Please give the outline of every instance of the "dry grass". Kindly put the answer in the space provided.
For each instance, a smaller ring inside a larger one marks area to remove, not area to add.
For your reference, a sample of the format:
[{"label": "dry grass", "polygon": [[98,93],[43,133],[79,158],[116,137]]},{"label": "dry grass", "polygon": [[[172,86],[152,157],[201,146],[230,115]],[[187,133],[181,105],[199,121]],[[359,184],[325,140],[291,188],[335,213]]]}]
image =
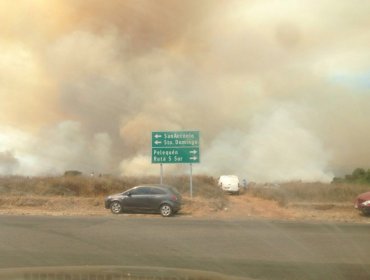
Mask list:
[{"label": "dry grass", "polygon": [[[40,211],[44,213],[52,212],[79,213],[95,213],[102,214],[98,211],[104,211],[103,200],[104,196],[124,191],[134,186],[142,184],[158,183],[160,179],[154,176],[142,177],[97,177],[75,176],[47,177],[29,177],[0,177],[0,209],[6,211],[24,209],[21,211]],[[211,213],[223,209],[228,200],[228,196],[224,194],[217,185],[216,180],[211,177],[205,176],[193,176],[193,200],[189,199],[189,176],[164,177],[164,183],[174,186],[184,195],[184,209],[183,213],[189,213],[206,212]],[[82,206],[90,203],[91,205],[87,208]]]},{"label": "dry grass", "polygon": [[[95,197],[104,196],[110,194],[124,191],[132,187],[140,184],[155,183],[159,183],[160,179],[154,176],[142,177],[97,177],[75,176],[45,177],[31,177],[5,176],[0,178],[0,194],[13,195],[28,195],[51,196]],[[208,198],[219,198],[224,197],[222,192],[217,186],[215,179],[207,176],[193,176],[193,195]],[[189,194],[189,176],[172,176],[164,179],[164,183],[175,186],[182,194]]]},{"label": "dry grass", "polygon": [[64,215],[68,216],[79,215],[77,216],[86,215],[107,215],[110,213],[105,209],[103,204],[104,202],[101,198],[83,197],[42,196],[29,195],[25,196],[12,195],[10,196],[0,196],[0,214],[12,214],[23,215],[27,214],[42,215]]},{"label": "dry grass", "polygon": [[[358,194],[368,190],[368,186],[352,184],[290,183],[279,185],[252,185],[247,192],[237,196],[225,195],[217,185],[215,179],[205,176],[193,176],[193,199],[189,199],[189,179],[186,175],[176,177],[166,177],[164,183],[175,186],[183,195],[183,208],[179,214],[185,216],[215,218],[232,218],[259,217],[272,219],[327,220],[368,223],[368,220],[353,209],[352,201]],[[36,178],[14,177],[0,177],[0,214],[31,215],[48,215],[79,216],[92,215],[96,216],[111,215],[110,211],[104,208],[104,195],[116,193],[142,183],[158,183],[159,177],[126,177],[122,178],[104,177],[66,177],[42,177]]]},{"label": "dry grass", "polygon": [[330,184],[318,183],[312,183],[292,182],[279,185],[256,185],[250,188],[250,191],[253,196],[276,201],[282,206],[285,206],[289,204],[309,202],[312,203],[352,203],[359,194],[365,192],[370,191],[370,185],[356,184],[334,183]]},{"label": "dry grass", "polygon": [[84,196],[88,197],[105,195],[111,191],[115,191],[128,188],[128,184],[123,180],[112,178],[95,178],[79,176],[71,177],[64,176],[60,177],[0,177],[0,193],[18,195],[32,195],[55,196]]},{"label": "dry grass", "polygon": [[[48,196],[85,197],[101,197],[106,195],[124,191],[136,185],[150,183],[159,183],[160,179],[156,176],[140,177],[105,177],[71,176],[49,177],[35,177],[5,176],[0,178],[0,195],[25,195]],[[248,192],[254,196],[279,202],[283,207],[289,203],[306,202],[326,203],[331,202],[352,202],[358,194],[368,191],[370,191],[370,186],[361,184],[335,183],[330,184],[316,183],[291,182],[278,185],[254,185],[249,188]],[[228,198],[217,185],[216,179],[208,176],[193,176],[193,194],[195,197],[219,199],[224,200]],[[164,183],[175,186],[183,195],[189,195],[189,176],[173,176],[164,178]]]},{"label": "dry grass", "polygon": [[[164,177],[164,183],[175,186],[183,195],[184,199],[183,209],[180,214],[198,217],[247,217],[254,216],[271,218],[298,219],[330,219],[339,220],[346,216],[348,221],[363,219],[353,208],[353,201],[357,195],[370,190],[370,185],[335,183],[331,184],[292,182],[279,185],[252,185],[242,196],[230,196],[223,193],[214,178],[206,176],[193,176],[193,199],[189,200],[189,176],[179,176],[169,177]],[[47,177],[29,177],[0,177],[0,214],[81,215],[107,215],[111,212],[103,208],[104,196],[124,191],[136,185],[148,183],[159,183],[159,177],[97,177],[75,176]],[[268,211],[265,210],[268,204]],[[266,200],[274,201],[273,203]]]}]

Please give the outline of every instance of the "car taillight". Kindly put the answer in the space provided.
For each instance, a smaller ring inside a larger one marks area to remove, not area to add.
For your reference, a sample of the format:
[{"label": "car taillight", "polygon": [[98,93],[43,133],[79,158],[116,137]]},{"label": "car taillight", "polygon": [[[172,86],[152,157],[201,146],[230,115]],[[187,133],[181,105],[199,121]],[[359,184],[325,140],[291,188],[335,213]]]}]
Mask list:
[{"label": "car taillight", "polygon": [[177,201],[177,196],[176,195],[172,195],[171,198],[172,201]]}]

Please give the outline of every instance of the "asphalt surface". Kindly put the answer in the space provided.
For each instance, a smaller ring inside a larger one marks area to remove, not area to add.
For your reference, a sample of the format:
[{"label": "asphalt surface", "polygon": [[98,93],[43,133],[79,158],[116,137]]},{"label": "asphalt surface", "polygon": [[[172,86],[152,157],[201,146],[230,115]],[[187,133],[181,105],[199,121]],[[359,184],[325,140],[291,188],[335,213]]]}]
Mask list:
[{"label": "asphalt surface", "polygon": [[218,272],[229,275],[249,277],[257,279],[370,279],[370,225],[363,224],[305,223],[258,220],[210,220],[185,217],[162,218],[156,215],[149,217],[138,217],[133,214],[101,217],[0,216],[0,268],[60,266],[97,266],[106,265],[179,268]]}]

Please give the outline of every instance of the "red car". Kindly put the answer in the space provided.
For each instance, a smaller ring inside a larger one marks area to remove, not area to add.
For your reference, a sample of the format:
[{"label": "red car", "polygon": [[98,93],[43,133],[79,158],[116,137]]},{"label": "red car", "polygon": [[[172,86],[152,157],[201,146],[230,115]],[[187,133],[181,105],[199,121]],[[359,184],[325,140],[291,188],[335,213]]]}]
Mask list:
[{"label": "red car", "polygon": [[370,192],[366,192],[361,194],[356,198],[354,207],[363,212],[363,214],[368,215],[370,215]]}]

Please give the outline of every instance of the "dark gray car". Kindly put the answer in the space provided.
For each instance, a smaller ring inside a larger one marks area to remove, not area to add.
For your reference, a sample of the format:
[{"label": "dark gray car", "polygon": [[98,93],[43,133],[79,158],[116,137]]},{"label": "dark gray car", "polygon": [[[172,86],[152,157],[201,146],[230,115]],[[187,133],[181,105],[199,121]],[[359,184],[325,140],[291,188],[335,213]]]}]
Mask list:
[{"label": "dark gray car", "polygon": [[142,185],[134,187],[122,193],[111,195],[105,198],[105,209],[111,209],[111,213],[118,214],[124,211],[141,212],[159,212],[162,216],[167,217],[179,211],[181,207],[182,198],[180,194],[174,187],[166,185],[158,185],[155,184],[151,185]]}]

